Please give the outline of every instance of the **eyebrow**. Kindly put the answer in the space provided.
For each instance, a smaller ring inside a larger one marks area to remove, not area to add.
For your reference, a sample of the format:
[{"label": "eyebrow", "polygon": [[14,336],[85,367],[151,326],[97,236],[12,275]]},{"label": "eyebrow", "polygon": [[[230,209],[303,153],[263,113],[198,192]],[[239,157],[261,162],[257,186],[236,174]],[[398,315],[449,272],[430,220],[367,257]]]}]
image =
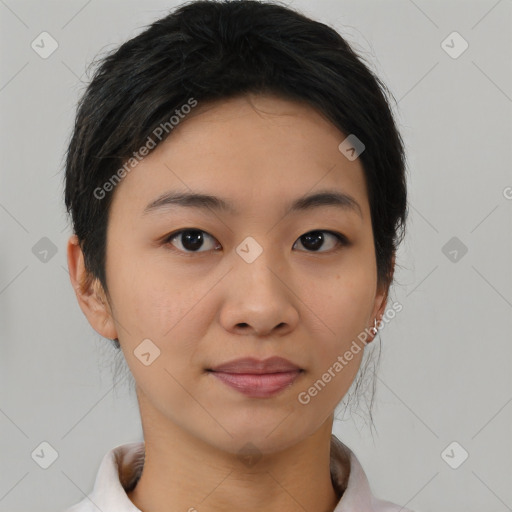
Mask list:
[{"label": "eyebrow", "polygon": [[[213,195],[198,193],[169,191],[161,195],[151,202],[144,208],[143,215],[159,211],[168,209],[174,206],[181,207],[195,208],[204,210],[209,209],[234,214],[239,213],[232,202]],[[291,213],[309,211],[315,208],[333,206],[344,210],[348,212],[353,212],[363,218],[362,210],[359,204],[351,195],[333,190],[323,190],[316,193],[304,196],[297,199],[288,205],[288,209]]]}]

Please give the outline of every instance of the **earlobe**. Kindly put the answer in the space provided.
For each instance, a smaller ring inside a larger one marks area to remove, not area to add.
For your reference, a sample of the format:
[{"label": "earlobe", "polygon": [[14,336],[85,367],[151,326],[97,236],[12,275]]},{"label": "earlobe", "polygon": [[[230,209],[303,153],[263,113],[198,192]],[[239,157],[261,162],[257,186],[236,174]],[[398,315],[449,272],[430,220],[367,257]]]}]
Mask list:
[{"label": "earlobe", "polygon": [[74,233],[68,240],[67,251],[68,268],[71,282],[76,294],[77,300],[82,311],[87,318],[91,326],[103,337],[112,339],[118,337],[117,331],[113,320],[112,313],[102,286],[98,279],[90,274],[85,267],[84,256],[77,237]]},{"label": "earlobe", "polygon": [[[382,293],[376,297],[376,303],[379,304],[377,309],[374,313],[371,318],[371,325],[369,329],[371,333],[370,338],[367,343],[371,342],[377,334],[378,330],[378,326],[380,325],[382,317],[384,316],[388,295],[387,289],[382,295]],[[381,296],[380,301],[378,300]]]},{"label": "earlobe", "polygon": [[377,295],[375,299],[375,303],[376,307],[373,312],[371,319],[371,323],[370,330],[372,333],[370,340],[372,342],[378,331],[378,327],[385,313],[388,298],[389,290],[392,280],[394,272],[395,264],[395,254],[393,254],[392,259],[391,272],[387,283],[383,284]]}]

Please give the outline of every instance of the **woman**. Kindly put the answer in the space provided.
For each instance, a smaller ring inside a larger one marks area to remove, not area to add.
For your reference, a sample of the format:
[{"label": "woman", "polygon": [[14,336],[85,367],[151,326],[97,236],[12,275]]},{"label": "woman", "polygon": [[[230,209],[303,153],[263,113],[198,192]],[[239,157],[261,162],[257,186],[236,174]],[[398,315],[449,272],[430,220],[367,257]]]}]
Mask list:
[{"label": "woman", "polygon": [[406,510],[372,495],[367,478],[354,453],[332,434],[334,411],[358,374],[365,346],[373,340],[386,311],[388,292],[392,283],[396,249],[403,236],[406,214],[406,185],[403,147],[381,84],[335,30],[280,5],[246,0],[189,2],[155,23],[104,59],[80,103],[66,161],[65,202],[75,230],[68,244],[68,266],[78,302],[93,328],[122,351],[135,383],[145,441],[117,446],[104,456],[92,492],[67,512],[98,510],[102,512],[196,510],[355,512]]}]

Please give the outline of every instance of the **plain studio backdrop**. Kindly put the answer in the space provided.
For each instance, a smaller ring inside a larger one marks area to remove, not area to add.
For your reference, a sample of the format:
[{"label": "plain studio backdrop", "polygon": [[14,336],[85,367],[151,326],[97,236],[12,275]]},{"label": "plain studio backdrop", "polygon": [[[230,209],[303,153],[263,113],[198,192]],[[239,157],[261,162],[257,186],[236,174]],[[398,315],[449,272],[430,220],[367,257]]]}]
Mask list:
[{"label": "plain studio backdrop", "polygon": [[[399,301],[404,308],[380,333],[382,353],[374,412],[375,434],[364,423],[365,412],[337,415],[333,432],[355,451],[367,473],[374,494],[420,512],[504,512],[512,509],[512,369],[512,149],[512,1],[456,1],[396,0],[392,1],[294,0],[290,5],[340,31],[390,88],[398,103],[393,107],[407,149],[410,211],[407,236],[399,251],[396,281],[388,302]],[[143,439],[137,404],[124,379],[114,386],[115,351],[88,324],[76,301],[67,270],[66,243],[71,232],[63,204],[62,187],[63,156],[72,125],[77,100],[87,80],[86,68],[95,56],[123,42],[180,3],[172,1],[40,1],[2,0],[0,4],[1,44],[0,109],[1,114],[0,251],[0,512],[56,512],[76,502],[91,490],[101,457],[115,445]],[[50,458],[46,469],[36,455],[43,449]]]}]

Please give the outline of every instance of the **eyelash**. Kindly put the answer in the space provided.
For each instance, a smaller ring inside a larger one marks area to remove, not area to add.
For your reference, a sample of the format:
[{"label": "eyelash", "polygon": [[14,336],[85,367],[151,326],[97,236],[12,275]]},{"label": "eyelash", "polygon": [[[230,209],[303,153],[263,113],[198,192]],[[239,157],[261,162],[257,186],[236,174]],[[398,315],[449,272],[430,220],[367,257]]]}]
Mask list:
[{"label": "eyelash", "polygon": [[[211,250],[207,251],[184,251],[175,247],[171,243],[172,240],[178,237],[185,232],[198,232],[210,236],[213,240],[217,240],[214,237],[205,231],[195,228],[185,228],[165,236],[162,241],[164,245],[168,246],[171,250],[179,253],[183,255],[189,256],[211,252]],[[312,254],[327,254],[335,252],[343,247],[350,245],[350,243],[346,236],[335,231],[327,230],[311,230],[298,237],[297,242],[305,235],[318,232],[323,233],[327,233],[335,237],[338,244],[336,248],[328,251],[310,251],[306,250],[300,252],[304,252]]]}]

